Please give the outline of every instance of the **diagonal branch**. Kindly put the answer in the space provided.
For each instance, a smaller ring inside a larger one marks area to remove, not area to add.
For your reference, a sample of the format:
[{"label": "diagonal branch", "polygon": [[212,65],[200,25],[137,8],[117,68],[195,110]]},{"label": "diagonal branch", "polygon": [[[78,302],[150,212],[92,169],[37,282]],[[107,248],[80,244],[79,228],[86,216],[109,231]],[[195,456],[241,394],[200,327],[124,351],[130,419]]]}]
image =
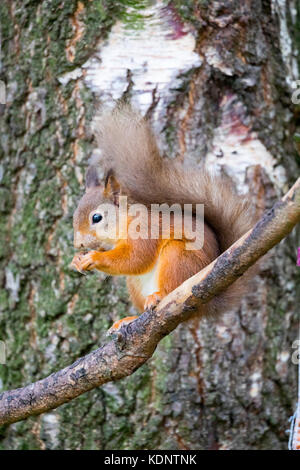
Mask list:
[{"label": "diagonal branch", "polygon": [[0,425],[12,423],[53,409],[96,387],[110,381],[114,381],[130,375],[151,357],[159,341],[192,315],[194,309],[201,304],[205,304],[240,277],[247,269],[292,231],[293,227],[300,221],[300,177],[289,192],[268,211],[264,215],[257,224],[207,267],[189,279],[162,300],[155,311],[146,311],[137,319],[126,327],[122,328],[115,338],[100,348],[81,358],[71,365],[37,382],[19,389],[3,392],[0,396]]}]

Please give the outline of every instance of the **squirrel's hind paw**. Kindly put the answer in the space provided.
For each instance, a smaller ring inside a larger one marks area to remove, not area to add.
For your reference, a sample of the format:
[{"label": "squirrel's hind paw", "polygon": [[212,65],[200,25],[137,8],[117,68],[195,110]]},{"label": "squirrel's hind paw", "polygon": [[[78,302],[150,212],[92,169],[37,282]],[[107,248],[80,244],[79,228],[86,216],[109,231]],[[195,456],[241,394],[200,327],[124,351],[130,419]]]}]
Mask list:
[{"label": "squirrel's hind paw", "polygon": [[122,326],[127,325],[139,317],[137,316],[129,316],[115,322],[109,329],[106,334],[108,336],[112,335],[112,334],[116,333],[120,330]]},{"label": "squirrel's hind paw", "polygon": [[144,310],[152,310],[158,305],[162,298],[160,292],[154,292],[154,293],[146,297],[144,305]]}]

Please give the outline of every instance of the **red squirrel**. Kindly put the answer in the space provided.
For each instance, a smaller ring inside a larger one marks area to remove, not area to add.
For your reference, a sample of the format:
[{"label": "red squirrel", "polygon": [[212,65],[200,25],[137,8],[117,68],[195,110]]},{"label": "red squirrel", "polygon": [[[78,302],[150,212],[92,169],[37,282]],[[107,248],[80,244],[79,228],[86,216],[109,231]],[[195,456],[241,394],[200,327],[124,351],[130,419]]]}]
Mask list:
[{"label": "red squirrel", "polygon": [[[106,172],[105,184],[101,183],[99,176],[99,161],[91,161],[86,174],[86,190],[74,214],[74,247],[79,250],[92,249],[86,253],[82,251],[74,255],[71,266],[81,272],[96,269],[112,275],[126,275],[131,301],[140,313],[149,308],[154,309],[160,300],[189,278],[209,264],[253,226],[254,219],[248,199],[237,194],[229,178],[212,174],[206,168],[186,168],[182,163],[161,156],[148,121],[128,106],[123,105],[110,112],[96,118],[94,125],[96,136],[101,152],[101,166]],[[158,220],[159,236],[140,239],[129,235],[128,226],[134,219],[130,214],[130,208],[137,203],[141,204],[149,210],[144,217],[151,227],[151,214],[153,204],[179,204],[182,208],[187,203],[192,209],[192,218],[195,226],[194,208],[196,204],[204,204],[204,221],[200,228],[204,236],[203,247],[196,249],[186,249],[189,239],[183,229],[181,238],[175,237],[176,216],[170,217],[170,235],[164,238],[161,228],[161,216]],[[197,314],[203,315],[214,314],[228,309],[242,297],[247,279],[243,277],[206,305],[199,307]],[[127,197],[128,204],[126,218],[112,235],[102,228],[107,227],[109,214],[102,209],[103,204],[112,204],[114,208],[119,208],[121,196]],[[123,319],[115,323],[112,328],[117,329],[136,318],[135,316]]]}]

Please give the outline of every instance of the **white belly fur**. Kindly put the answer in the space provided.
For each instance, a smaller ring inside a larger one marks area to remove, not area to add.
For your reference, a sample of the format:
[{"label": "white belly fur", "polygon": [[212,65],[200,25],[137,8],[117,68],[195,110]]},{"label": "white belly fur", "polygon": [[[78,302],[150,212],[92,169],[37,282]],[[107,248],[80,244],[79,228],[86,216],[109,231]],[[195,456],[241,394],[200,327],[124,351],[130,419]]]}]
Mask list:
[{"label": "white belly fur", "polygon": [[158,260],[155,265],[152,269],[152,270],[144,274],[137,276],[136,276],[138,280],[140,287],[140,291],[143,297],[145,298],[155,292],[158,292]]}]

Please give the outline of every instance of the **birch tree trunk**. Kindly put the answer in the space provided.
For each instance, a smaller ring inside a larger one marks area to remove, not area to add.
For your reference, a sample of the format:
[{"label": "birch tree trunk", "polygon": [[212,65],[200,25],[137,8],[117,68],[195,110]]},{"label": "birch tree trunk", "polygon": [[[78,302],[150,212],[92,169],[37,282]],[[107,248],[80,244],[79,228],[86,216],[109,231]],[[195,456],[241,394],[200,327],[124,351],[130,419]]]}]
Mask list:
[{"label": "birch tree trunk", "polygon": [[[105,333],[114,321],[132,311],[123,279],[94,275],[84,277],[68,270],[74,251],[72,244],[72,215],[83,189],[84,170],[90,153],[97,151],[88,126],[98,103],[112,106],[114,101],[126,95],[141,112],[150,116],[162,151],[189,164],[198,164],[205,159],[208,165],[231,176],[241,193],[249,189],[258,210],[263,211],[285,192],[299,173],[300,162],[293,145],[293,135],[299,126],[299,105],[292,103],[293,85],[298,78],[300,35],[300,6],[296,0],[248,0],[243,2],[194,0],[164,2],[96,0],[35,1],[5,0],[0,3],[1,36],[0,79],[6,86],[6,105],[0,104],[0,340],[5,343],[6,363],[0,366],[0,391],[18,387],[37,380],[65,366],[105,342]],[[152,359],[132,376],[120,382],[107,384],[49,413],[0,429],[0,449],[287,449],[287,429],[296,404],[297,366],[292,362],[293,342],[297,338],[299,319],[299,271],[296,266],[297,230],[292,235],[277,247],[263,262],[250,294],[242,300],[241,307],[218,320],[194,320],[182,325],[162,341]]]}]

